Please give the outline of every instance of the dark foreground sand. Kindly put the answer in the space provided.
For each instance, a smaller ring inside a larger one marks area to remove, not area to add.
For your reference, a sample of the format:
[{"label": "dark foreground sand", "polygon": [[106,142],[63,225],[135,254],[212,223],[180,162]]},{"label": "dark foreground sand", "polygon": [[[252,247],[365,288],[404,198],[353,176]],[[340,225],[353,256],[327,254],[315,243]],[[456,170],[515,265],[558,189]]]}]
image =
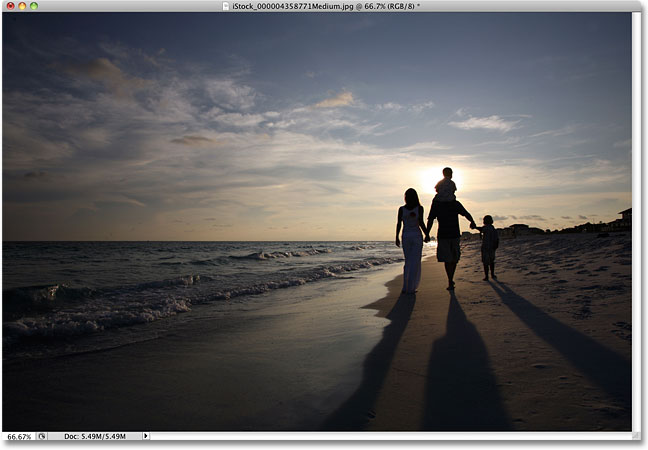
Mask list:
[{"label": "dark foreground sand", "polygon": [[[382,299],[348,308],[349,298],[362,298],[351,290],[326,302],[284,304],[272,312],[221,324],[178,331],[178,335],[104,352],[3,365],[3,423],[5,431],[76,430],[219,430],[518,431],[631,431],[631,324],[630,267],[622,258],[615,263],[606,252],[606,270],[576,247],[562,271],[555,261],[536,273],[528,267],[505,265],[507,253],[503,251],[498,282],[483,282],[476,247],[466,247],[456,277],[456,292],[447,292],[443,267],[433,259],[423,262],[423,280],[416,295],[400,295],[401,277],[389,281],[387,296],[381,286],[362,286],[363,295],[374,292]],[[510,249],[518,259],[524,247]],[[271,330],[262,335],[256,329]]]},{"label": "dark foreground sand", "polygon": [[236,304],[229,310],[210,314],[208,308],[197,308],[170,321],[158,338],[112,349],[37,360],[16,360],[3,363],[3,425],[5,430],[96,431],[204,431],[307,430],[318,429],[329,414],[351,394],[361,379],[363,358],[379,340],[387,320],[375,316],[375,312],[361,307],[386,294],[385,282],[394,276],[395,268],[361,279],[338,280],[277,291]]},{"label": "dark foreground sand", "polygon": [[[363,382],[354,394],[326,422],[326,429],[438,431],[631,431],[631,307],[629,254],[620,255],[627,243],[609,244],[604,242],[568,243],[560,251],[560,257],[546,258],[555,248],[535,249],[535,259],[526,262],[523,253],[528,246],[523,242],[509,243],[509,253],[503,252],[503,262],[509,257],[518,263],[514,265],[500,264],[498,281],[484,282],[477,245],[464,247],[464,254],[456,275],[456,292],[447,292],[443,265],[431,259],[423,263],[424,278],[416,295],[399,295],[401,279],[389,283],[390,295],[369,306],[392,320],[381,340],[365,361]],[[519,263],[536,263],[545,268],[535,272]],[[602,250],[596,255],[587,251],[588,244]]]}]

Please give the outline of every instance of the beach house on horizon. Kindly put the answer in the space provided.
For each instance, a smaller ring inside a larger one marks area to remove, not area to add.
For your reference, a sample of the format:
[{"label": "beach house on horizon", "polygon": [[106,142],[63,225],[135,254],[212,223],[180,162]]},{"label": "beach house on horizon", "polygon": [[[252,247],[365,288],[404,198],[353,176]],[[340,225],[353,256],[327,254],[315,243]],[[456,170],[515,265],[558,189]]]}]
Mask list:
[{"label": "beach house on horizon", "polygon": [[[587,233],[618,232],[631,231],[632,227],[632,207],[618,213],[623,217],[608,223],[599,222],[594,224],[589,222],[553,232],[554,233]],[[500,238],[514,238],[524,236],[545,234],[544,230],[524,224],[514,224],[507,227],[497,229]],[[473,233],[469,231],[464,231],[461,236],[461,240],[470,240],[479,238],[479,233]]]},{"label": "beach house on horizon", "polygon": [[[500,238],[513,238],[522,236],[535,235],[545,234],[545,231],[539,228],[531,227],[526,224],[514,224],[504,228],[497,228],[497,231]],[[461,236],[461,239],[464,240],[479,239],[479,233],[473,233],[469,231],[464,231]]]},{"label": "beach house on horizon", "polygon": [[524,224],[514,224],[502,229],[498,229],[499,236],[502,238],[513,238],[523,236],[544,234],[544,230]]},{"label": "beach house on horizon", "polygon": [[587,222],[587,223],[578,225],[558,231],[558,233],[593,233],[622,232],[631,231],[632,221],[632,208],[619,212],[622,217],[611,222],[605,223],[604,222],[594,223]]},{"label": "beach house on horizon", "polygon": [[632,227],[632,207],[618,213],[622,216],[621,218],[609,223],[604,227],[603,231],[609,232],[618,231],[630,231]]}]

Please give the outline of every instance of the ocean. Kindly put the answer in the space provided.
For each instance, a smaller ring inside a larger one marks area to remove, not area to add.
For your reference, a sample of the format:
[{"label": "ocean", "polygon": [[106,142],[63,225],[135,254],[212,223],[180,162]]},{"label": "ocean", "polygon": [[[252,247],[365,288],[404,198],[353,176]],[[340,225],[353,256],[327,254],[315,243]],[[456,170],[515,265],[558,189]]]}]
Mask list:
[{"label": "ocean", "polygon": [[[154,338],[173,321],[196,308],[206,307],[211,315],[230,310],[232,304],[253,306],[258,295],[281,289],[292,289],[308,283],[331,283],[338,279],[350,279],[403,261],[402,251],[391,242],[323,242],[3,242],[3,359],[51,356],[97,350]],[[425,245],[424,256],[432,247]]]}]

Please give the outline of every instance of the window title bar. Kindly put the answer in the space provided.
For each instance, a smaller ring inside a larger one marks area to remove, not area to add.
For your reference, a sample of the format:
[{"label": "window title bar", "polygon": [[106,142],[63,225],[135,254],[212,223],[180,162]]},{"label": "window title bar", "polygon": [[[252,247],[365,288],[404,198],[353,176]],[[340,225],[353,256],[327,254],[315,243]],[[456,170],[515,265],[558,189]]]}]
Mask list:
[{"label": "window title bar", "polygon": [[61,12],[235,12],[641,12],[641,4],[637,1],[524,1],[495,1],[491,2],[470,0],[431,1],[422,0],[416,1],[338,1],[334,0],[322,1],[245,1],[186,0],[182,1],[154,0],[99,0],[95,1],[79,0],[39,0],[36,7],[17,8],[17,1],[3,1],[3,12],[12,13]]}]

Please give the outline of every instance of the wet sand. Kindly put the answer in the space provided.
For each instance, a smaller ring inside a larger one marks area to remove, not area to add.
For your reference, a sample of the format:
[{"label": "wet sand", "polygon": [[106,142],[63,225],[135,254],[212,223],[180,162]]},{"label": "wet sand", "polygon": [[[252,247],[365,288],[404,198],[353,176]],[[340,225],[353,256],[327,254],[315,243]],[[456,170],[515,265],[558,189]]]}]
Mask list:
[{"label": "wet sand", "polygon": [[361,307],[386,294],[385,282],[394,277],[399,268],[393,267],[359,279],[335,280],[275,292],[241,303],[229,313],[207,314],[205,308],[197,308],[179,317],[178,325],[167,330],[158,338],[112,349],[60,357],[9,362],[3,365],[3,425],[5,430],[62,431],[286,431],[318,429],[330,412],[354,391],[361,377],[363,359],[379,339],[388,321]]}]

